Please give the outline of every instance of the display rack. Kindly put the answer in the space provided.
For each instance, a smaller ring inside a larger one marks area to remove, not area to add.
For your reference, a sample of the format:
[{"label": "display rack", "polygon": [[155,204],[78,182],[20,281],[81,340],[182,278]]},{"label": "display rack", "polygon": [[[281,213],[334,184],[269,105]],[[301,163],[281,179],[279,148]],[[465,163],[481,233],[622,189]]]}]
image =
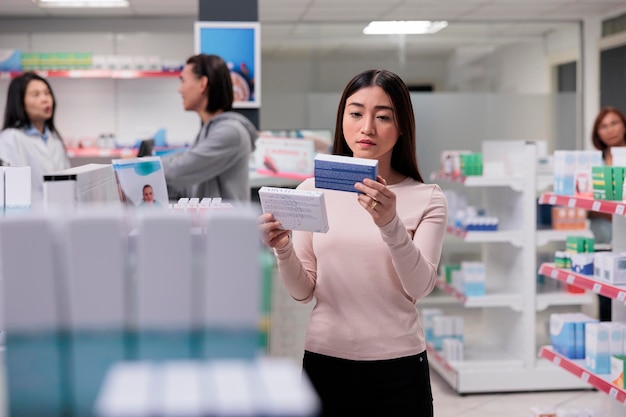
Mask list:
[{"label": "display rack", "polygon": [[[72,69],[70,70],[35,70],[33,71],[45,78],[69,78],[110,79],[129,79],[152,78],[179,78],[181,71],[155,71],[133,70],[119,70],[97,69]],[[0,73],[0,79],[11,79],[20,75],[22,71],[13,71],[9,72],[5,71]]]},{"label": "display rack", "polygon": [[[440,280],[436,283],[438,288],[453,296],[464,308],[480,315],[480,328],[474,329],[479,320],[466,323],[464,337],[464,361],[448,362],[441,353],[428,345],[430,366],[459,393],[502,392],[572,389],[587,388],[588,384],[538,357],[539,345],[536,330],[538,313],[553,305],[575,305],[589,303],[591,299],[587,294],[548,293],[537,294],[536,278],[537,270],[537,246],[552,241],[564,240],[568,232],[554,231],[536,231],[536,199],[539,191],[551,183],[545,176],[537,177],[534,164],[526,164],[526,171],[518,175],[493,177],[483,176],[447,176],[436,173],[430,176],[432,180],[464,187],[481,187],[482,203],[488,214],[499,218],[498,231],[466,231],[448,226],[448,234],[467,243],[481,244],[481,260],[485,264],[486,280],[486,296],[466,296]],[[536,161],[536,146],[530,143],[524,146],[523,160]]]},{"label": "display rack", "polygon": [[[618,252],[626,251],[626,217],[624,217],[624,202],[618,201],[597,200],[574,196],[565,196],[552,193],[543,193],[540,200],[543,204],[560,205],[571,207],[583,208],[587,210],[613,215],[612,222],[612,250]],[[626,286],[615,285],[597,280],[590,276],[582,275],[569,270],[557,268],[552,264],[546,263],[541,265],[539,270],[544,276],[564,282],[570,285],[589,290],[617,301],[612,303],[612,321],[626,322]],[[580,380],[604,392],[614,399],[611,403],[611,417],[626,416],[626,409],[623,405],[626,401],[626,390],[611,383],[608,379],[608,374],[595,374],[586,369],[582,361],[569,359],[555,352],[548,346],[543,346],[540,351],[540,356],[550,361],[560,368],[565,369]]]}]

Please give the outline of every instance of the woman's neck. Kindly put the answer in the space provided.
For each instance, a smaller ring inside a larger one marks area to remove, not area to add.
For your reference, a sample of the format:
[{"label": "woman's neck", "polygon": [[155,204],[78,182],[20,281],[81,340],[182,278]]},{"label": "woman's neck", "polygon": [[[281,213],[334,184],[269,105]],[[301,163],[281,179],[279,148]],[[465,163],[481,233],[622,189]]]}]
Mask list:
[{"label": "woman's neck", "polygon": [[31,121],[31,125],[37,129],[41,134],[44,134],[45,132],[45,121]]},{"label": "woman's neck", "polygon": [[200,112],[198,112],[202,121],[202,124],[205,125],[211,120],[218,115],[224,112],[222,111],[224,110],[218,110],[212,113],[211,113],[204,110]]},{"label": "woman's neck", "polygon": [[396,184],[403,181],[406,177],[406,175],[404,175],[398,172],[391,168],[384,170],[379,170],[379,175],[385,179],[388,185],[391,185]]}]

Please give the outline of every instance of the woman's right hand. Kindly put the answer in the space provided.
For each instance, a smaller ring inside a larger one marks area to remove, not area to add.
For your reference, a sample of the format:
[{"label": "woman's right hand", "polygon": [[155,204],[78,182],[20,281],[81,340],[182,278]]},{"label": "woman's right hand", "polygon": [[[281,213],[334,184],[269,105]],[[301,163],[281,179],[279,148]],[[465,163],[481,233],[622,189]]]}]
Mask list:
[{"label": "woman's right hand", "polygon": [[282,249],[287,246],[290,236],[291,230],[280,229],[281,223],[274,218],[272,213],[264,213],[259,218],[259,229],[261,233],[263,243],[271,248]]}]

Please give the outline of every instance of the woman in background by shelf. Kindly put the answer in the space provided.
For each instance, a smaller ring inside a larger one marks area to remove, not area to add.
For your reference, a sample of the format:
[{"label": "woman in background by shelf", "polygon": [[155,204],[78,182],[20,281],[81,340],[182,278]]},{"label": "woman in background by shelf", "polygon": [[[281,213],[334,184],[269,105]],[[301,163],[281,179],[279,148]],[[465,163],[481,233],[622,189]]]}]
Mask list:
[{"label": "woman in background by shelf", "polygon": [[[330,230],[326,234],[284,230],[270,212],[260,216],[260,227],[264,243],[274,249],[280,276],[289,293],[296,300],[304,303],[316,299],[307,330],[303,367],[320,397],[324,416],[376,415],[429,417],[433,415],[432,395],[424,334],[415,303],[430,293],[435,285],[447,216],[447,202],[438,185],[425,184],[417,166],[414,113],[407,86],[396,74],[382,70],[369,70],[356,75],[345,88],[338,107],[333,154],[378,160],[378,180],[365,179],[355,184],[356,193],[323,189]],[[307,179],[297,188],[305,190],[315,190],[314,179]]]},{"label": "woman in background by shelf", "polygon": [[46,79],[32,72],[25,72],[12,80],[9,86],[5,111],[3,129],[0,133],[0,158],[6,166],[31,166],[32,201],[33,205],[37,205],[43,201],[43,178],[45,174],[69,168],[70,164],[64,144],[54,124],[56,101],[50,85]]},{"label": "woman in background by shelf", "polygon": [[611,147],[626,146],[626,116],[617,108],[609,106],[605,106],[599,112],[594,123],[592,138],[592,143],[596,149],[602,151],[604,161],[608,165],[612,165]]},{"label": "woman in background by shelf", "polygon": [[178,90],[182,97],[184,109],[188,111],[194,111],[200,116],[201,128],[193,144],[189,149],[163,157],[162,162],[171,200],[180,197],[214,198],[219,197],[231,201],[250,202],[249,173],[249,162],[251,153],[254,149],[254,143],[258,136],[256,128],[251,121],[241,114],[233,111],[233,86],[229,69],[221,57],[214,55],[199,54],[189,58],[180,76],[181,83]]},{"label": "woman in background by shelf", "polygon": [[[619,109],[610,106],[606,106],[601,109],[596,118],[593,126],[592,141],[594,147],[602,152],[603,158],[606,165],[613,165],[613,160],[611,152],[611,148],[615,147],[626,146],[626,117]],[[612,218],[611,214],[589,212],[590,226],[595,238],[595,243],[611,243],[612,235],[612,226],[611,222]],[[599,295],[599,319],[602,321],[611,321],[611,299],[603,296]]]}]

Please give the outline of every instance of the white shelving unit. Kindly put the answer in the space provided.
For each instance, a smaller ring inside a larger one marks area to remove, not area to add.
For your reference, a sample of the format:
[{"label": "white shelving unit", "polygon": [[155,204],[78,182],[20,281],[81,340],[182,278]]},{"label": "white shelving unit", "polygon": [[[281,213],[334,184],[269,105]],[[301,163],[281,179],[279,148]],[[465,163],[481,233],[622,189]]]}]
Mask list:
[{"label": "white shelving unit", "polygon": [[[611,417],[626,416],[626,390],[611,383],[607,374],[594,374],[584,367],[584,361],[570,359],[553,351],[550,346],[543,346],[540,351],[540,356],[551,362],[558,367],[566,370],[579,379],[605,393],[611,398],[615,400],[611,402]],[[613,299],[612,306],[612,320],[626,322],[626,286],[614,285],[596,280],[592,277],[575,273],[569,270],[557,268],[552,264],[544,263],[539,268],[540,273],[547,277],[561,281],[577,287],[582,288]],[[604,201],[568,196],[563,196],[550,193],[543,193],[540,200],[544,204],[559,205],[582,208],[589,210],[613,215],[612,228],[612,251],[626,251],[626,228],[625,205],[622,201]]]},{"label": "white shelving unit", "polygon": [[[539,191],[552,183],[545,178],[536,176],[534,164],[528,163],[524,175],[505,177],[452,177],[433,174],[430,179],[441,182],[450,182],[468,187],[481,187],[482,203],[490,216],[497,216],[500,220],[498,231],[470,232],[449,227],[447,233],[468,243],[481,245],[481,256],[486,272],[486,296],[466,297],[440,279],[437,284],[438,288],[452,295],[470,316],[469,309],[480,315],[480,323],[475,319],[465,324],[464,361],[447,362],[441,353],[429,345],[428,349],[431,366],[459,393],[502,392],[571,389],[580,389],[588,387],[585,382],[558,368],[538,356],[537,315],[550,306],[588,304],[591,300],[590,295],[557,293],[537,294],[536,277],[537,246],[556,240],[564,240],[568,232],[536,231],[536,198]],[[532,161],[536,159],[535,145],[527,144],[524,148],[523,160]]]}]

